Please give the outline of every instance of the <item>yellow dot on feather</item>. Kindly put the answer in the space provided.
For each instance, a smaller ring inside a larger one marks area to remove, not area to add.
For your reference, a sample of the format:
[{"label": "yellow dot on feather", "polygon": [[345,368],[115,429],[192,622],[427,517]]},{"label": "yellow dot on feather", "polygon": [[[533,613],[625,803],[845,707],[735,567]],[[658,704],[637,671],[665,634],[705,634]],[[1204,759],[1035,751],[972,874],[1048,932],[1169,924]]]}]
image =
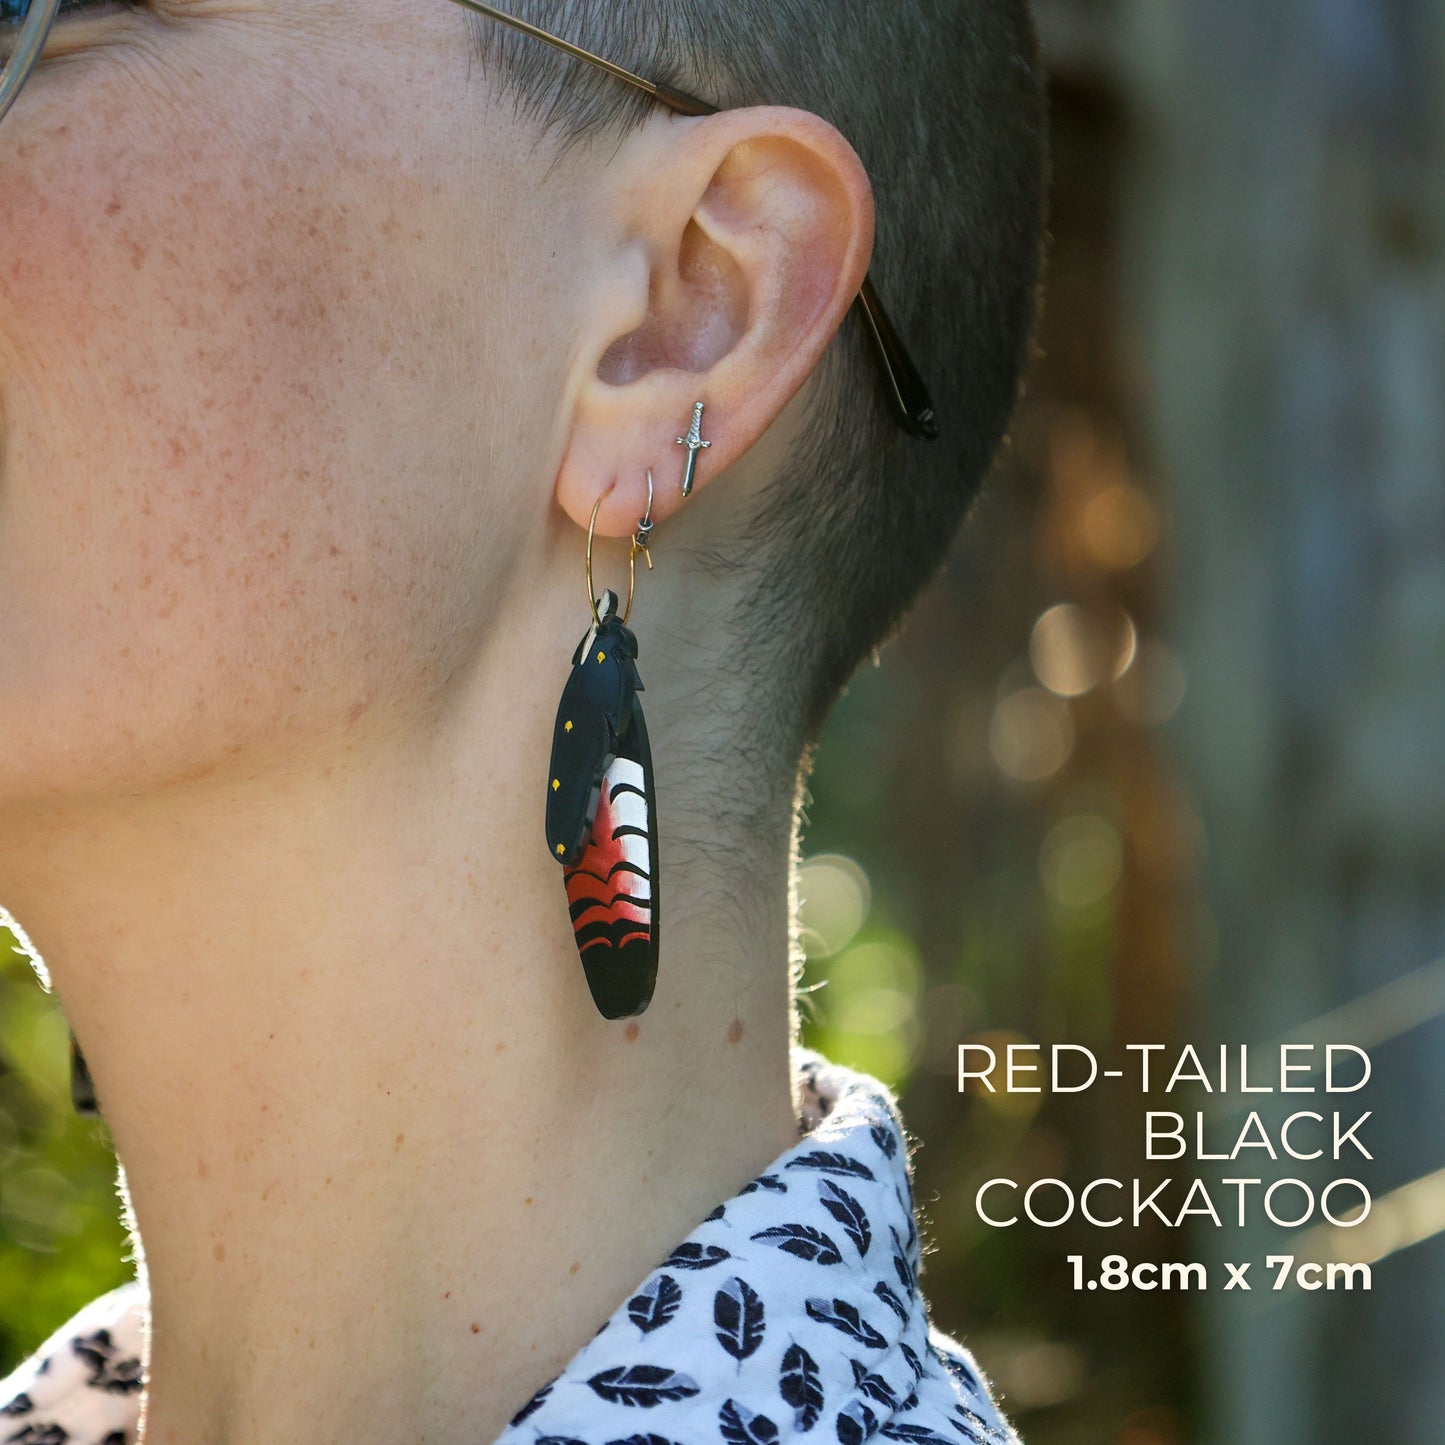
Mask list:
[{"label": "yellow dot on feather", "polygon": [[565,845],[559,843],[556,847],[556,852],[560,855],[565,854]]},{"label": "yellow dot on feather", "polygon": [[567,720],[564,725],[564,730],[569,733],[573,728],[573,724],[571,720]]},{"label": "yellow dot on feather", "polygon": [[552,787],[554,791],[558,790],[560,787],[560,780],[554,778],[552,782]]},{"label": "yellow dot on feather", "polygon": [[605,661],[606,653],[599,650],[596,659],[599,664]]}]

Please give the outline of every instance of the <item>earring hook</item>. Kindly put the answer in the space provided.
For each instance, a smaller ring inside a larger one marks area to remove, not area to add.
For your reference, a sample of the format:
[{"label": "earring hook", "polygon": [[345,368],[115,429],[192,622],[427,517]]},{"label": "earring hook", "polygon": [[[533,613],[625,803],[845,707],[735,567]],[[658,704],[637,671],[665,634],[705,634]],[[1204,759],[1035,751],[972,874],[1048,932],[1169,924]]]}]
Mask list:
[{"label": "earring hook", "polygon": [[654,490],[652,469],[648,467],[647,471],[648,497],[646,510],[633,537],[632,547],[634,554],[637,549],[642,549],[649,569],[652,570],[652,560],[648,545],[654,523],[651,518]]},{"label": "earring hook", "polygon": [[[628,556],[629,579],[626,604],[619,620],[624,626],[629,618],[635,589],[635,557],[641,550],[651,571],[653,563],[648,545],[653,524],[651,517],[654,490],[652,468],[647,468],[648,496],[646,511],[630,541]],[[590,516],[586,550],[586,582],[589,608],[598,627],[603,627],[603,620],[598,609],[594,589],[592,565],[592,553],[596,519],[605,493],[597,498]]]}]

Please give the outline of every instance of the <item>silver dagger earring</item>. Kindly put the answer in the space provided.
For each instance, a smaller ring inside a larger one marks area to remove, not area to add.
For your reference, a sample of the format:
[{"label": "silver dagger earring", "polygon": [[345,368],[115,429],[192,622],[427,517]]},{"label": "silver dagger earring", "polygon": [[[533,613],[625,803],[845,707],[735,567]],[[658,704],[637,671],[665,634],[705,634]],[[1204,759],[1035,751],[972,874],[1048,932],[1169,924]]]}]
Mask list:
[{"label": "silver dagger earring", "polygon": [[710,448],[712,442],[701,439],[700,429],[705,405],[701,400],[694,403],[691,422],[687,435],[676,437],[676,443],[687,448],[688,452],[681,484],[681,490],[684,497],[689,496],[693,485],[699,450]]}]

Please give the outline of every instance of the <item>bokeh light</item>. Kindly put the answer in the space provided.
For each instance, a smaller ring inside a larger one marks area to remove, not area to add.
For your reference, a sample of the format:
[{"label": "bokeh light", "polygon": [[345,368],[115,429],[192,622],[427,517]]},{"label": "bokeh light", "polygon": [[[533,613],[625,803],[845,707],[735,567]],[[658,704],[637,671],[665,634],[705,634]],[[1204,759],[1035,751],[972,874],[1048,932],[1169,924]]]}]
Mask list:
[{"label": "bokeh light", "polygon": [[1030,640],[1030,658],[1037,678],[1049,691],[1063,698],[1079,697],[1104,682],[1118,678],[1126,672],[1134,658],[1138,638],[1131,618],[1120,608],[1102,614],[1073,603],[1059,603],[1046,610],[1035,623]]},{"label": "bokeh light", "polygon": [[1127,483],[1116,481],[1106,485],[1091,498],[1084,508],[1081,520],[1083,540],[1094,560],[1102,567],[1114,570],[1123,570],[1136,566],[1154,551],[1159,529],[1157,513],[1153,503],[1140,489]]},{"label": "bokeh light", "polygon": [[1123,846],[1118,830],[1106,819],[1096,814],[1082,813],[1065,818],[1051,828],[1044,841],[1040,853],[1040,872],[1045,890],[1057,903],[1069,908],[1087,908],[1107,898],[1120,881],[1123,865]]},{"label": "bokeh light", "polygon": [[1151,639],[1140,644],[1133,665],[1113,683],[1112,694],[1121,714],[1129,721],[1146,726],[1155,726],[1168,721],[1182,704],[1186,688],[1186,671],[1177,654],[1163,642]]},{"label": "bokeh light", "polygon": [[1067,704],[1051,693],[1036,687],[1025,687],[1006,695],[996,706],[990,728],[989,745],[996,767],[1007,776],[1022,782],[1039,782],[1057,773],[1069,759],[1074,743],[1074,728]]},{"label": "bokeh light", "polygon": [[817,976],[821,986],[809,995],[815,1015],[812,1041],[829,1056],[872,1073],[892,1085],[901,1082],[913,1065],[923,1039],[918,1010],[924,970],[915,945],[905,934],[871,928],[820,967]]},{"label": "bokeh light", "polygon": [[798,869],[797,882],[800,937],[808,957],[829,957],[847,946],[863,925],[870,907],[871,890],[867,874],[855,860],[839,853],[822,853],[806,859]]}]

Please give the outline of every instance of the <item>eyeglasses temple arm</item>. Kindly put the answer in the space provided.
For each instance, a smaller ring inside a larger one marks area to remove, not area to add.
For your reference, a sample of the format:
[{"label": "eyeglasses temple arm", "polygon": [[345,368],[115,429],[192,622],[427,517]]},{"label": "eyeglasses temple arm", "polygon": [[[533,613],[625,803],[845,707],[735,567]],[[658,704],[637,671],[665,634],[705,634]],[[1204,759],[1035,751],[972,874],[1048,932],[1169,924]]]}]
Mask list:
[{"label": "eyeglasses temple arm", "polygon": [[901,425],[911,434],[924,440],[936,440],[939,434],[936,415],[930,393],[891,322],[869,276],[865,276],[857,300],[862,310],[888,381],[890,399]]},{"label": "eyeglasses temple arm", "polygon": [[43,48],[53,21],[59,7],[59,0],[34,0],[34,10],[28,12],[21,23],[20,40],[14,51],[0,68],[4,78],[0,86],[0,119],[8,112]]},{"label": "eyeglasses temple arm", "polygon": [[[901,426],[914,436],[933,441],[939,434],[931,396],[892,324],[869,278],[865,276],[858,298],[888,382],[890,400]],[[664,83],[648,80],[536,26],[478,0],[452,0],[456,4],[483,15],[590,64],[647,93],[674,112],[692,117],[718,113],[720,107]]]}]

